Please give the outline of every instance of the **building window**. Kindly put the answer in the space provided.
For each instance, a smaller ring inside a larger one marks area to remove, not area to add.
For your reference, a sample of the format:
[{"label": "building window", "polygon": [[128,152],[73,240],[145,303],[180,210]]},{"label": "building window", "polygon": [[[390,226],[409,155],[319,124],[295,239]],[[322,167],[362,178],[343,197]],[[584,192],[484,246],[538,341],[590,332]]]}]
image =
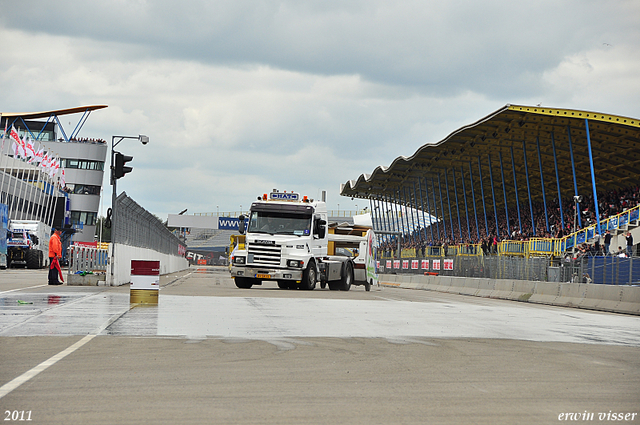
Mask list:
[{"label": "building window", "polygon": [[102,161],[83,160],[73,159],[63,159],[63,167],[69,169],[78,169],[87,170],[104,171],[104,162]]},{"label": "building window", "polygon": [[84,225],[91,226],[96,224],[97,213],[95,212],[71,211],[71,215],[70,220],[72,225],[76,225],[81,223]]},{"label": "building window", "polygon": [[96,195],[100,195],[101,186],[92,185],[74,184],[67,184],[67,189],[71,192],[69,193],[77,194]]}]

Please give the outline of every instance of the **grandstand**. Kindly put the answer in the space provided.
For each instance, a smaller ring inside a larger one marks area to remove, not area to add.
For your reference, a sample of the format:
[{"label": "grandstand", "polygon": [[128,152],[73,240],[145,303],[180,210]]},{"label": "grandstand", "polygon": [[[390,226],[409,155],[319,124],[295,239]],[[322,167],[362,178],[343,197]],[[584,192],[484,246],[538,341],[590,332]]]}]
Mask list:
[{"label": "grandstand", "polygon": [[[410,157],[399,156],[388,167],[381,166],[341,185],[341,196],[369,199],[375,230],[400,232],[403,249],[417,254],[422,245],[457,247],[450,252],[461,252],[458,247],[485,244],[492,253],[514,256],[563,256],[586,243],[594,244],[609,229],[614,236],[611,251],[627,244],[621,233],[631,232],[635,241],[639,241],[638,212],[640,177],[636,171],[640,162],[640,120],[621,116],[577,110],[513,105],[507,105],[481,119],[457,130],[438,142],[425,144]],[[391,242],[393,236],[383,235],[382,242]],[[429,216],[436,218],[429,226]]]}]

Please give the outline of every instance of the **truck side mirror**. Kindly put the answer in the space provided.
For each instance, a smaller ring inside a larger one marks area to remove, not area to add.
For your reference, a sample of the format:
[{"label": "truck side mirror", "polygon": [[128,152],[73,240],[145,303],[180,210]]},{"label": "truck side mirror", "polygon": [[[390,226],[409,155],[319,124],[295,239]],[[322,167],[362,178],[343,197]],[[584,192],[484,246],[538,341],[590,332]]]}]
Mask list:
[{"label": "truck side mirror", "polygon": [[324,239],[326,235],[326,226],[327,222],[326,221],[321,219],[317,221],[317,225],[318,227],[317,232],[318,236],[320,239]]},{"label": "truck side mirror", "polygon": [[245,224],[245,217],[244,215],[240,215],[239,218],[239,233],[241,234],[245,234],[245,229],[246,231]]}]

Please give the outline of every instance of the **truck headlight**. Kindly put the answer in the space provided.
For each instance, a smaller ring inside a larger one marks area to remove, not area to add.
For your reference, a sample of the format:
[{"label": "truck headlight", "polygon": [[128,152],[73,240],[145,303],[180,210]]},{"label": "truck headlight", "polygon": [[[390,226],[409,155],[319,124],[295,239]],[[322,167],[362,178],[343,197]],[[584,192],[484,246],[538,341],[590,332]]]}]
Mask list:
[{"label": "truck headlight", "polygon": [[298,260],[288,260],[287,262],[287,266],[293,268],[302,268],[304,263],[305,262]]},{"label": "truck headlight", "polygon": [[235,256],[233,260],[234,263],[237,264],[246,264],[246,258],[243,256]]}]

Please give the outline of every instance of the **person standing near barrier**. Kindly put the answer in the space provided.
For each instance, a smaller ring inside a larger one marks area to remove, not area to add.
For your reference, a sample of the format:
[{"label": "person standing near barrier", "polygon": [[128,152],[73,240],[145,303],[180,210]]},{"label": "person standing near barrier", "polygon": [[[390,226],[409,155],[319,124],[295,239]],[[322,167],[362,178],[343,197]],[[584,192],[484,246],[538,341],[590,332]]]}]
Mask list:
[{"label": "person standing near barrier", "polygon": [[57,285],[61,284],[58,279],[58,275],[61,274],[59,267],[58,259],[61,258],[62,246],[60,237],[61,231],[58,229],[53,229],[53,233],[50,239],[49,244],[49,270],[48,281],[49,285]]},{"label": "person standing near barrier", "polygon": [[626,248],[627,254],[628,257],[632,257],[633,245],[633,237],[629,231],[626,234],[626,240],[627,244]]},{"label": "person standing near barrier", "polygon": [[609,250],[612,237],[609,230],[607,230],[604,239],[604,255],[609,255]]},{"label": "person standing near barrier", "polygon": [[600,237],[599,233],[596,232],[594,238],[594,243],[593,245],[594,249],[594,255],[600,255]]}]

